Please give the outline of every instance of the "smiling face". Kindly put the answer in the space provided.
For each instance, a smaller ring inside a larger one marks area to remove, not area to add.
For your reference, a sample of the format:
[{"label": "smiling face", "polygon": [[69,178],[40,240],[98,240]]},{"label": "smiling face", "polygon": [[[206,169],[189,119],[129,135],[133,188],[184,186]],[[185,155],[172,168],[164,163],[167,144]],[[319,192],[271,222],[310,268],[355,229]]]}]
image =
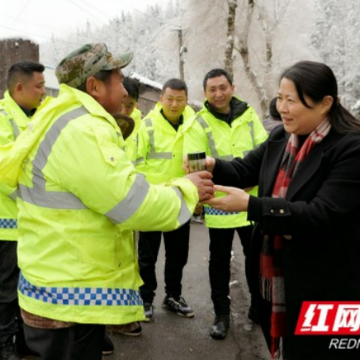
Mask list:
[{"label": "smiling face", "polygon": [[210,78],[207,79],[205,90],[205,96],[213,109],[217,112],[227,114],[230,110],[230,102],[232,98],[234,91],[234,86],[230,84],[228,80],[225,76],[221,75],[216,77]]},{"label": "smiling face", "polygon": [[280,114],[286,132],[301,135],[306,135],[311,133],[326,117],[332,103],[332,98],[326,96],[323,100],[318,103],[313,102],[308,96],[304,95],[304,99],[309,107],[307,107],[302,103],[300,99],[293,81],[286,78],[283,78],[280,83],[277,100],[277,109]]},{"label": "smiling face", "polygon": [[182,114],[187,104],[187,98],[185,90],[178,90],[167,87],[164,91],[160,98],[160,104],[161,102],[163,112],[165,116],[170,122],[175,123],[179,121]]}]

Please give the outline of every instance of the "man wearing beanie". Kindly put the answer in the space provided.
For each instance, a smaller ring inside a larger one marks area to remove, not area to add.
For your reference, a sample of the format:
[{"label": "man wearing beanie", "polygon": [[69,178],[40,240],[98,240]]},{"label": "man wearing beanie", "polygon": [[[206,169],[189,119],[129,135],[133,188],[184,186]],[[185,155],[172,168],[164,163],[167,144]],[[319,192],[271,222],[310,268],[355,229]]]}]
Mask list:
[{"label": "man wearing beanie", "polygon": [[101,360],[105,324],[121,325],[145,319],[139,291],[142,282],[139,275],[132,230],[147,231],[167,231],[175,229],[188,221],[199,199],[197,188],[189,179],[198,185],[202,200],[212,195],[212,182],[206,178],[212,176],[205,172],[196,177],[174,179],[165,186],[150,185],[141,174],[137,172],[122,150],[124,143],[120,130],[112,114],[118,113],[121,100],[126,95],[121,69],[131,61],[132,53],[127,53],[115,58],[109,53],[104,43],[86,45],[69,54],[57,67],[56,74],[61,85],[59,96],[46,103],[34,117],[30,127],[20,135],[11,148],[1,148],[0,181],[18,189],[19,226],[18,259],[21,272],[18,292],[28,346],[44,360]]}]

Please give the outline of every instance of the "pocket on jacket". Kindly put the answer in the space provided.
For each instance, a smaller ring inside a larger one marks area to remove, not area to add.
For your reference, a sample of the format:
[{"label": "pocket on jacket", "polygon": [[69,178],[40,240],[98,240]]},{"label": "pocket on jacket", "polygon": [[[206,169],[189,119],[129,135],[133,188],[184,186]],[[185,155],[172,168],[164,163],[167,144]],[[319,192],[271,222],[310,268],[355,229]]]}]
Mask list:
[{"label": "pocket on jacket", "polygon": [[101,127],[94,127],[93,130],[98,145],[104,159],[106,163],[114,167],[118,164],[120,156],[121,150],[118,144],[115,143],[108,129]]}]

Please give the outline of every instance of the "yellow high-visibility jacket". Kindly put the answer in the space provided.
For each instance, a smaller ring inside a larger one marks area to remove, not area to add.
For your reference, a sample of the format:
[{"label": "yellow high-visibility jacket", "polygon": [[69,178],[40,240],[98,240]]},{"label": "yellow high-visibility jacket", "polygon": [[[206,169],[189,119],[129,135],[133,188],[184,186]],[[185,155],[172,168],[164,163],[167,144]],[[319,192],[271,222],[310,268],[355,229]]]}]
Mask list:
[{"label": "yellow high-visibility jacket", "polygon": [[[203,151],[209,156],[216,158],[230,161],[235,157],[244,157],[247,153],[261,144],[268,136],[255,111],[250,105],[243,113],[232,121],[230,125],[224,121],[217,119],[209,110],[206,105],[208,101],[205,101],[203,107],[187,125],[184,138],[184,153],[189,153]],[[205,223],[207,227],[214,228],[233,228],[245,226],[251,224],[247,219],[247,212],[227,212],[215,209],[206,205],[204,206],[205,216]],[[257,187],[248,192],[252,195],[257,195]],[[234,96],[233,101],[239,104],[242,100]],[[217,192],[215,196],[223,196],[223,193]]]},{"label": "yellow high-visibility jacket", "polygon": [[[8,91],[6,91],[2,100],[0,100],[0,146],[4,146],[13,143],[22,131],[24,131],[27,127],[27,125],[30,120],[24,112],[12,98]],[[17,220],[18,212],[16,204],[16,193],[13,188],[10,187],[5,184],[0,183],[0,240],[17,240],[18,236]]]},{"label": "yellow high-visibility jacket", "polygon": [[162,107],[159,102],[155,107],[142,121],[138,134],[137,156],[135,164],[137,169],[146,175],[147,180],[151,183],[158,184],[167,181],[172,178],[184,176],[185,172],[182,167],[183,159],[183,142],[185,125],[195,113],[191,107],[187,105],[183,113],[183,124],[179,126],[177,132],[173,127],[163,116],[161,112]]},{"label": "yellow high-visibility jacket", "polygon": [[175,179],[164,186],[151,185],[135,169],[123,151],[124,140],[114,119],[90,95],[61,84],[59,96],[49,102],[37,112],[28,130],[22,133],[12,147],[0,148],[0,181],[18,188],[19,227],[18,258],[21,275],[18,294],[21,308],[33,314],[61,321],[67,321],[79,323],[122,324],[144,319],[142,302],[138,290],[142,282],[139,276],[133,230],[146,231],[167,231],[175,229],[188,221],[198,201],[197,188],[187,179]]}]

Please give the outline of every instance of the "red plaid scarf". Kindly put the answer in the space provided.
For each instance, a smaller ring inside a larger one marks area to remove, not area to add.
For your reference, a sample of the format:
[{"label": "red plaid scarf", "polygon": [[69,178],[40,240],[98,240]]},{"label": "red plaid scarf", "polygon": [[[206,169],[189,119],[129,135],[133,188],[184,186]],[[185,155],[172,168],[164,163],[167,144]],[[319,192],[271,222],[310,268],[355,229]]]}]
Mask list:
[{"label": "red plaid scarf", "polygon": [[[273,235],[264,235],[260,257],[260,290],[263,298],[271,303],[271,323],[270,327],[271,343],[271,354],[272,358],[280,358],[280,338],[286,336],[286,320],[285,316],[286,312],[285,302],[283,270],[282,265],[283,236]],[[307,138],[299,150],[299,137],[294,134],[290,135],[273,189],[272,197],[277,198],[285,198],[290,183],[299,166],[304,160],[311,150],[317,143],[321,142],[328,133],[331,127],[329,122],[326,118]]]}]

